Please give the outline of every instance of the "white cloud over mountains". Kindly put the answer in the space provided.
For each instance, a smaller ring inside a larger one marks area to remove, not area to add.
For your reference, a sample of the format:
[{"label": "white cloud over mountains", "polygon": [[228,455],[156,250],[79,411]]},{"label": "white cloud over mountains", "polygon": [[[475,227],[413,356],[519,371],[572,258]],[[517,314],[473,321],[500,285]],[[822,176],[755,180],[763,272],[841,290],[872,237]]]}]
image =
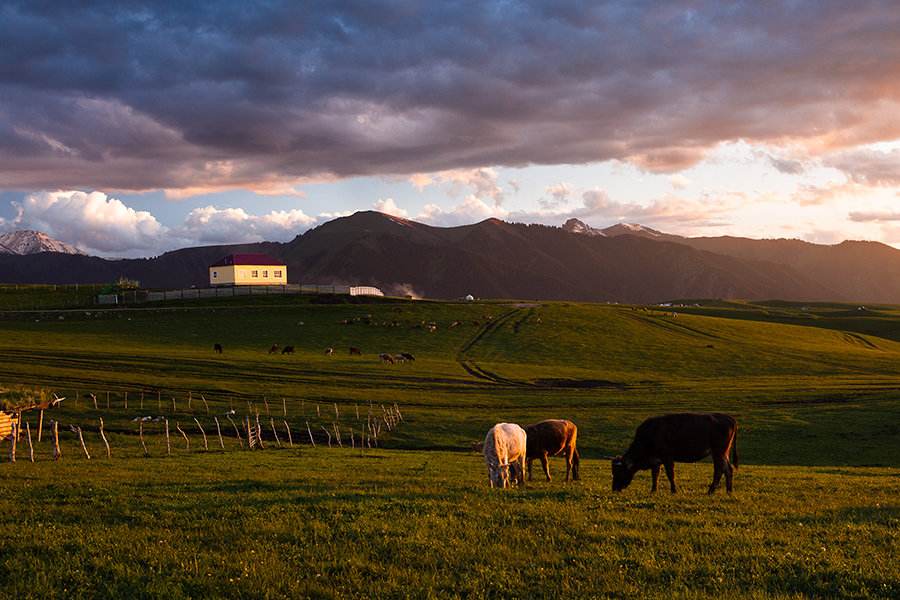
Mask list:
[{"label": "white cloud over mountains", "polygon": [[242,208],[218,208],[211,205],[192,209],[178,227],[164,226],[151,212],[134,210],[121,201],[102,192],[55,191],[30,194],[21,201],[13,202],[17,216],[1,224],[6,229],[35,229],[94,254],[117,256],[149,255],[188,245],[240,243],[262,241],[287,241],[331,215],[313,217],[305,214],[302,210],[274,211],[260,215],[251,214]]},{"label": "white cloud over mountains", "polygon": [[297,209],[286,211],[273,211],[263,215],[251,215],[242,208],[218,208],[212,205],[194,209],[188,214],[182,227],[172,231],[175,236],[190,241],[205,243],[226,243],[269,241],[287,241],[316,223],[318,219],[307,215],[301,210]]},{"label": "white cloud over mountains", "polygon": [[7,226],[20,229],[25,228],[38,230],[86,250],[90,249],[100,253],[114,253],[122,251],[144,250],[149,251],[157,249],[167,230],[150,212],[133,210],[117,199],[109,197],[101,192],[58,191],[30,194],[23,201],[14,203],[18,216]]}]

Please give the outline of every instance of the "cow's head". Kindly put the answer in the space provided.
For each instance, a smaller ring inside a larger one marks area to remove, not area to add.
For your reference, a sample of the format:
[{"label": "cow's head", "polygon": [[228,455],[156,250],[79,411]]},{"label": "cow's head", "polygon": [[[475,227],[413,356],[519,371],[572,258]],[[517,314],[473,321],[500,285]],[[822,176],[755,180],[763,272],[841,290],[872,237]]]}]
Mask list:
[{"label": "cow's head", "polygon": [[493,487],[505,488],[509,487],[509,464],[501,464],[496,466],[492,465],[489,470],[489,474]]},{"label": "cow's head", "polygon": [[612,490],[617,492],[626,488],[631,482],[637,470],[631,460],[625,457],[614,457],[611,462],[613,478],[612,485]]}]

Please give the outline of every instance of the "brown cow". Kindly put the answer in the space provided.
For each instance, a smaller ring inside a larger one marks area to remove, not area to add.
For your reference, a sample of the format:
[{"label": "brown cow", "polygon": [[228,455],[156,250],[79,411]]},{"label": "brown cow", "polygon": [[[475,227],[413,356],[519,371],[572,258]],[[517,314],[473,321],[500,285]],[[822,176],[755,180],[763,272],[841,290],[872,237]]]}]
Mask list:
[{"label": "brown cow", "polygon": [[579,480],[579,469],[580,457],[576,447],[577,435],[577,426],[569,420],[551,419],[524,427],[527,434],[527,450],[526,454],[529,480],[532,480],[532,463],[535,458],[540,459],[547,481],[551,480],[548,457],[564,454],[566,462],[566,481],[569,481],[570,473],[573,480]]},{"label": "brown cow", "polygon": [[279,348],[278,344],[273,344],[270,348],[268,352],[268,354],[274,354],[278,352]]},{"label": "brown cow", "polygon": [[679,413],[647,418],[637,429],[633,442],[624,455],[612,459],[613,491],[621,491],[629,485],[637,471],[651,468],[652,478],[652,492],[656,490],[661,465],[665,469],[672,493],[676,493],[674,462],[696,462],[711,454],[714,465],[714,478],[708,490],[709,495],[714,492],[723,474],[726,479],[726,488],[729,494],[732,490],[733,469],[738,467],[736,440],[737,423],[731,416],[720,413]]},{"label": "brown cow", "polygon": [[350,356],[357,355],[361,356],[362,354],[360,349],[355,347],[351,347],[349,348],[349,352]]}]

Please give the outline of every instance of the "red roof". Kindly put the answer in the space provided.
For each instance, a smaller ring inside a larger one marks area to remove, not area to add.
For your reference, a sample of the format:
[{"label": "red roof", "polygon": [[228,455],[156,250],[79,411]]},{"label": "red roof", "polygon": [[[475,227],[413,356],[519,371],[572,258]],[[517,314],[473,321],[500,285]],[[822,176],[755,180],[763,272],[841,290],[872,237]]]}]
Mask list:
[{"label": "red roof", "polygon": [[218,267],[236,265],[264,265],[268,266],[273,265],[283,265],[284,263],[264,254],[233,254],[227,256],[212,264],[211,267]]}]

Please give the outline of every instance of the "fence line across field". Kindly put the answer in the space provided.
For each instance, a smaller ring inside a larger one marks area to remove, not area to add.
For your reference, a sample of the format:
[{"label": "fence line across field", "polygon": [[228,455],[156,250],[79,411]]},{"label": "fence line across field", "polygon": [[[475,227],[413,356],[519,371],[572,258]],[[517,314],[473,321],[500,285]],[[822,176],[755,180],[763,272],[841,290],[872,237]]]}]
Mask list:
[{"label": "fence line across field", "polygon": [[[97,453],[91,454],[91,445],[100,444],[107,459],[111,458],[115,438],[106,434],[131,435],[140,443],[134,456],[170,456],[176,453],[194,453],[211,451],[204,423],[215,431],[221,451],[226,451],[225,437],[235,440],[239,449],[260,450],[271,448],[295,448],[295,442],[291,428],[291,420],[299,431],[305,426],[311,448],[320,445],[363,450],[380,446],[382,431],[393,431],[405,420],[397,404],[375,404],[370,401],[366,413],[360,414],[358,402],[354,412],[346,411],[343,421],[337,403],[334,403],[334,416],[321,414],[317,403],[315,435],[306,414],[305,401],[293,397],[294,408],[298,399],[301,414],[287,415],[290,404],[282,397],[282,414],[278,420],[273,416],[261,422],[261,407],[250,399],[247,403],[247,415],[240,418],[244,433],[231,417],[238,414],[232,408],[223,415],[233,425],[234,435],[223,435],[218,417],[210,414],[208,402],[202,393],[203,404],[199,419],[187,402],[181,403],[187,410],[177,411],[176,392],[172,397],[172,412],[167,416],[140,415],[129,419],[130,425],[108,428],[103,419],[126,411],[129,418],[139,409],[127,407],[127,391],[105,392],[83,394],[93,401],[82,407],[86,414],[68,418],[64,428],[76,438],[69,438],[81,451],[73,456],[83,455],[86,460],[96,459]],[[15,462],[18,442],[25,436],[30,462],[34,462],[35,450],[52,443],[52,460],[60,460],[59,419],[51,419],[53,438],[42,443],[43,413],[42,409],[28,418],[28,412],[21,412],[9,425],[9,463]],[[183,445],[174,449],[171,427],[183,440]],[[32,440],[30,420],[34,420],[38,431],[37,444]],[[222,398],[218,401],[217,410],[227,399],[229,407],[233,405],[233,397]],[[183,428],[175,418],[176,412],[187,418]],[[104,407],[98,406],[96,399],[98,395],[107,399]],[[188,391],[180,393],[189,399],[194,395]],[[192,450],[191,435],[198,440]],[[359,444],[354,433],[354,426],[359,434]],[[75,399],[81,395],[81,391],[75,391]],[[166,448],[164,454],[159,451],[162,445]],[[245,447],[243,439],[250,441]],[[263,403],[268,404],[264,396]]]},{"label": "fence line across field", "polygon": [[228,286],[205,288],[188,288],[158,291],[144,290],[129,290],[114,294],[101,294],[97,296],[97,304],[109,305],[142,303],[172,300],[188,300],[227,297],[271,295],[293,295],[316,294],[363,296],[384,296],[381,290],[372,286],[321,285],[317,284],[284,284],[276,285]]}]

